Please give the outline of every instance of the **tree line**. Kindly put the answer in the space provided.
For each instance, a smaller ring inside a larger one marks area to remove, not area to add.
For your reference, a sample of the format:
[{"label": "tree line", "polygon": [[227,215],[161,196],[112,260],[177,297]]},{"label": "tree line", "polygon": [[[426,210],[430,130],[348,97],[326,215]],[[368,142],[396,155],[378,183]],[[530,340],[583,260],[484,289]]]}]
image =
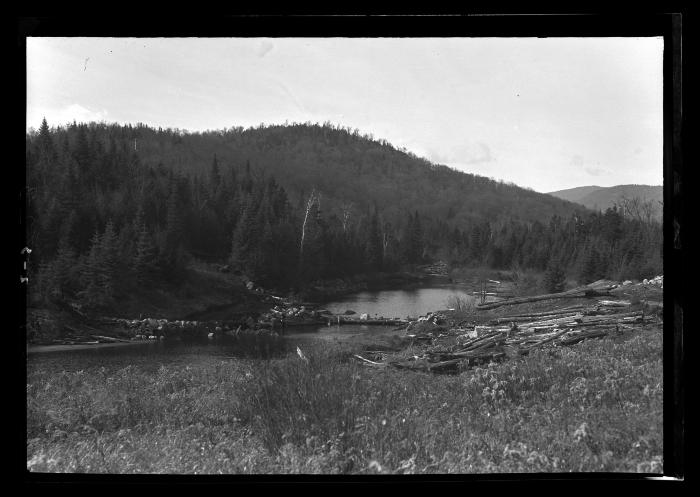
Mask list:
[{"label": "tree line", "polygon": [[[433,167],[387,144],[331,127],[290,127],[286,136],[279,127],[188,135],[177,131],[90,123],[50,128],[45,120],[39,130],[26,134],[27,244],[33,249],[30,270],[30,295],[35,302],[75,301],[96,309],[113,306],[121,296],[140,289],[178,284],[188,277],[188,267],[193,258],[228,265],[267,288],[298,289],[319,279],[342,278],[365,272],[390,271],[440,258],[457,265],[506,269],[515,266],[543,271],[556,269],[587,281],[602,277],[639,278],[662,272],[661,226],[623,209],[610,209],[604,213],[587,212],[555,199],[537,204],[538,194],[485,179],[480,190],[493,193],[470,212],[462,207],[469,204],[470,178],[466,178],[460,198],[447,186],[465,174]],[[282,150],[315,148],[322,148],[307,158],[327,164],[294,167]],[[357,161],[365,171],[336,184],[332,177],[347,160]],[[406,174],[404,163],[416,173],[403,184],[413,202],[397,201],[392,181]],[[338,137],[356,152],[338,155]],[[499,208],[499,198],[505,206],[522,205],[520,216],[508,215],[510,207]],[[239,147],[249,154],[229,151],[244,135],[251,138]],[[299,141],[299,132],[316,138],[318,145],[311,140]],[[367,194],[361,191],[360,180],[367,182]],[[523,212],[535,204],[537,214]],[[254,153],[264,147],[271,155]],[[197,166],[186,166],[188,156]],[[362,166],[363,150],[369,158]],[[271,156],[278,160],[271,168]]]}]

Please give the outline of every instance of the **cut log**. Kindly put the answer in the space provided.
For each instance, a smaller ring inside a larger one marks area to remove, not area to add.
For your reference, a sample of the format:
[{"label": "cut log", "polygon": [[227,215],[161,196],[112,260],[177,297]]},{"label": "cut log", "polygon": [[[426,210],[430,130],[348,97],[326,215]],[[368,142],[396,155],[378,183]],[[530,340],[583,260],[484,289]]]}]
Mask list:
[{"label": "cut log", "polygon": [[99,340],[104,340],[112,342],[131,342],[130,340],[115,338],[116,337],[111,337],[96,335],[91,335],[92,338],[95,338]]},{"label": "cut log", "polygon": [[562,345],[569,346],[590,338],[598,338],[606,336],[608,333],[602,330],[597,330],[589,332],[581,332],[569,337],[561,339],[559,343]]},{"label": "cut log", "polygon": [[631,302],[627,301],[615,301],[605,300],[601,300],[597,302],[599,306],[610,307],[626,307],[631,306]]},{"label": "cut log", "polygon": [[387,363],[384,363],[372,361],[362,357],[359,355],[352,356],[358,359],[364,364],[375,367],[379,367],[383,368],[387,366]]},{"label": "cut log", "polygon": [[510,319],[517,318],[515,319],[526,318],[537,318],[541,317],[544,318],[552,315],[576,313],[588,308],[591,308],[591,305],[578,304],[580,305],[569,306],[540,312],[533,312],[513,314],[508,316],[501,317],[497,319]]},{"label": "cut log", "polygon": [[563,330],[547,338],[528,347],[527,350],[532,350],[550,342],[558,338],[562,335],[569,332],[571,330]]},{"label": "cut log", "polygon": [[494,319],[488,322],[494,325],[510,323],[536,322],[538,318],[543,320],[548,319],[556,319],[576,316],[583,313],[574,311],[575,312],[559,313],[554,313],[543,315],[537,315],[537,314],[514,317],[506,317]]},{"label": "cut log", "polygon": [[545,300],[564,298],[606,296],[610,295],[610,291],[618,286],[604,280],[600,280],[584,287],[580,287],[564,292],[539,295],[535,296],[515,298],[496,302],[486,303],[477,305],[477,310],[490,310],[505,305],[511,305],[523,303],[527,303]]},{"label": "cut log", "polygon": [[462,346],[463,350],[465,350],[479,346],[481,344],[490,340],[494,337],[498,335],[503,333],[503,331],[498,330],[487,334],[479,338],[474,339],[464,343]]}]

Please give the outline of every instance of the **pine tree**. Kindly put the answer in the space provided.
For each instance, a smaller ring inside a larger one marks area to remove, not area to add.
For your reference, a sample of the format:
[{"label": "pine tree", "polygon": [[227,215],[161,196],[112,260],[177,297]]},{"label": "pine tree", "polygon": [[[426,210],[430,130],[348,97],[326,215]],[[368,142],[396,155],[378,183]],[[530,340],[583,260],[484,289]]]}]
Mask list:
[{"label": "pine tree", "polygon": [[210,182],[212,194],[214,194],[221,183],[221,178],[220,171],[216,154],[215,153],[212,163],[210,174]]},{"label": "pine tree", "polygon": [[134,222],[134,231],[136,235],[135,252],[132,261],[132,270],[136,277],[137,283],[141,285],[148,285],[153,281],[155,272],[155,267],[157,260],[157,250],[152,237],[147,228],[140,209]]},{"label": "pine tree", "polygon": [[373,215],[372,215],[370,220],[367,244],[366,246],[367,262],[369,266],[372,270],[380,271],[382,268],[382,249],[381,234],[379,228],[378,214],[377,214],[376,207]]},{"label": "pine tree", "polygon": [[604,262],[597,249],[593,244],[590,244],[584,252],[582,266],[580,276],[584,283],[590,283],[596,281],[604,276],[606,268]]},{"label": "pine tree", "polygon": [[544,277],[544,284],[547,291],[551,293],[555,293],[564,292],[566,285],[566,274],[561,264],[558,260],[552,260],[548,265]]},{"label": "pine tree", "polygon": [[117,279],[118,249],[118,240],[111,219],[106,225],[104,233],[100,239],[98,252],[99,256],[99,283],[104,304],[112,303],[115,293],[115,289],[118,283]]},{"label": "pine tree", "polygon": [[177,182],[175,180],[171,181],[170,194],[168,198],[167,208],[166,229],[166,233],[167,253],[173,253],[178,250],[183,240],[183,231],[182,206],[180,200]]},{"label": "pine tree", "polygon": [[424,242],[423,234],[423,230],[419,216],[418,212],[416,211],[414,216],[414,220],[412,234],[413,263],[419,263],[423,261]]},{"label": "pine tree", "polygon": [[101,239],[99,232],[95,232],[91,240],[91,245],[90,250],[83,260],[81,273],[82,279],[82,289],[78,294],[82,302],[89,308],[94,308],[102,306],[107,302],[103,294],[102,277],[104,269],[102,262],[100,250],[101,246]]}]

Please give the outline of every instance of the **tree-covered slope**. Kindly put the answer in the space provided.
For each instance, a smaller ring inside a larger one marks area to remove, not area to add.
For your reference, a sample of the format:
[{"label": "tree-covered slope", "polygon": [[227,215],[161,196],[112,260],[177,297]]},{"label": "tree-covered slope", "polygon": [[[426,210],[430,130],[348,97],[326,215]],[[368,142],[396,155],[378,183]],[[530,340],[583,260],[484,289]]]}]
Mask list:
[{"label": "tree-covered slope", "polygon": [[162,163],[180,171],[200,174],[208,172],[214,154],[223,166],[242,166],[249,162],[254,174],[271,174],[284,186],[293,201],[299,202],[314,186],[329,203],[323,208],[338,209],[341,204],[352,202],[362,209],[375,206],[388,213],[415,210],[456,223],[469,219],[545,221],[555,214],[569,216],[581,207],[533,191],[433,164],[412,154],[395,148],[390,144],[345,128],[301,124],[286,126],[274,126],[180,135],[144,127],[135,127],[127,132],[134,137],[139,157],[146,163]]},{"label": "tree-covered slope", "polygon": [[363,272],[388,271],[438,258],[462,265],[508,268],[517,266],[542,270],[554,264],[584,278],[655,275],[661,268],[661,227],[612,209],[601,215],[554,197],[436,165],[367,136],[326,125],[273,126],[202,133],[91,123],[52,128],[44,121],[39,131],[27,133],[27,244],[32,247],[31,296],[42,299],[63,301],[77,299],[91,307],[107,307],[143,288],[179,285],[192,258],[226,263],[267,286],[300,288],[318,279],[344,277]]}]

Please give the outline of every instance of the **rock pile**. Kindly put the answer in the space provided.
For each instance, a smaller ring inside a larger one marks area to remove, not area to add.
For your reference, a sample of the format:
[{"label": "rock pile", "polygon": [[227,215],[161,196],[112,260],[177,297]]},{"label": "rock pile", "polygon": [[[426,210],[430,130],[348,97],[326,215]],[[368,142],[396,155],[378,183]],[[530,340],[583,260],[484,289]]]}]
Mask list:
[{"label": "rock pile", "polygon": [[659,275],[652,279],[644,279],[643,282],[644,285],[656,286],[662,289],[663,289],[663,275]]},{"label": "rock pile", "polygon": [[220,333],[230,330],[231,326],[215,321],[197,321],[157,319],[153,318],[135,319],[109,318],[109,321],[120,324],[131,332],[134,339],[151,339],[149,340],[161,339],[169,335],[192,334],[198,334],[207,335],[211,333]]},{"label": "rock pile", "polygon": [[318,310],[311,309],[304,305],[287,307],[283,305],[276,305],[268,312],[261,315],[259,319],[261,321],[270,321],[271,319],[275,319],[279,320],[283,319],[291,321],[296,320],[318,319],[325,314],[330,314],[330,312],[326,310],[316,311]]}]

